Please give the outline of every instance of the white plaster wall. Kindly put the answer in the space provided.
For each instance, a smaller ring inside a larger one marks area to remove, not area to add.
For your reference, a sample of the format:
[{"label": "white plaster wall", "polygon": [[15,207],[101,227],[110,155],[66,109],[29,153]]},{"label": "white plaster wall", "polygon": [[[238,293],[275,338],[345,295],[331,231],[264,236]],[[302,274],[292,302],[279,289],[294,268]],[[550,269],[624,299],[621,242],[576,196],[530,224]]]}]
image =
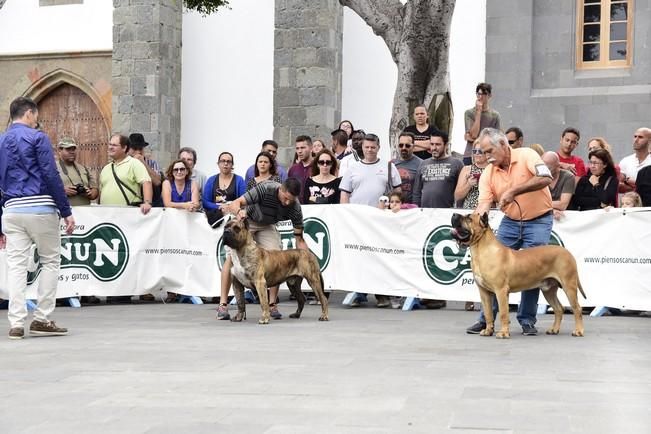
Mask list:
[{"label": "white plaster wall", "polygon": [[274,41],[274,2],[266,0],[231,1],[232,9],[224,9],[212,16],[204,17],[197,13],[185,13],[183,20],[183,45],[181,146],[193,146],[198,152],[197,166],[209,175],[217,173],[217,157],[221,151],[233,152],[235,163],[235,172],[243,176],[246,170],[253,162],[263,140],[273,138],[273,63]]},{"label": "white plaster wall", "polygon": [[[268,0],[249,0],[231,3],[232,10],[224,10],[213,16],[203,17],[195,13],[185,13],[183,25],[183,85],[181,146],[195,146],[199,154],[198,167],[208,173],[215,173],[218,152],[229,149],[235,156],[237,173],[243,174],[255,157],[263,140],[273,136],[273,48],[274,4]],[[381,138],[383,155],[388,155],[388,131],[397,71],[384,43],[351,9],[345,8],[344,19],[342,119],[350,119],[356,127],[378,134]],[[457,0],[451,31],[451,87],[456,119],[451,137],[454,149],[461,152],[466,144],[463,140],[463,111],[475,103],[474,87],[484,76],[485,38],[485,0]]]},{"label": "white plaster wall", "polygon": [[7,0],[0,13],[0,55],[32,53],[108,50],[112,50],[112,21],[113,5],[112,0],[87,0],[82,4],[40,7],[39,0]]}]

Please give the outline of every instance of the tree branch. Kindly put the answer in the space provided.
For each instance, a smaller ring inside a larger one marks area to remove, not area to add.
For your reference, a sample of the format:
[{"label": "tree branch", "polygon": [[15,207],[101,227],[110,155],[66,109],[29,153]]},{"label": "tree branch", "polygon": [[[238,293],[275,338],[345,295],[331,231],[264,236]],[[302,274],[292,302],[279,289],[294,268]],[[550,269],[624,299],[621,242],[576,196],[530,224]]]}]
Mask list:
[{"label": "tree branch", "polygon": [[339,0],[340,4],[348,7],[361,17],[372,29],[375,34],[382,37],[392,56],[395,60],[398,51],[397,49],[400,39],[403,26],[404,7],[400,0]]}]

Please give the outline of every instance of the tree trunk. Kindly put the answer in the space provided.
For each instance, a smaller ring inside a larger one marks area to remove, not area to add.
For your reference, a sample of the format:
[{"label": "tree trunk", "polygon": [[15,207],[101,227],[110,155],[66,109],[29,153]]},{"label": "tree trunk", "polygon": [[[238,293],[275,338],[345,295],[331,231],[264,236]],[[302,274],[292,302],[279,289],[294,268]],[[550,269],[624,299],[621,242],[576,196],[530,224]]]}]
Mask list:
[{"label": "tree trunk", "polygon": [[341,5],[351,7],[385,42],[398,69],[398,75],[389,134],[392,150],[400,133],[406,126],[412,123],[411,115],[415,106],[422,104],[428,107],[431,123],[441,130],[451,132],[453,115],[449,86],[449,59],[450,26],[456,0],[408,0],[404,5],[398,0],[340,0]]}]

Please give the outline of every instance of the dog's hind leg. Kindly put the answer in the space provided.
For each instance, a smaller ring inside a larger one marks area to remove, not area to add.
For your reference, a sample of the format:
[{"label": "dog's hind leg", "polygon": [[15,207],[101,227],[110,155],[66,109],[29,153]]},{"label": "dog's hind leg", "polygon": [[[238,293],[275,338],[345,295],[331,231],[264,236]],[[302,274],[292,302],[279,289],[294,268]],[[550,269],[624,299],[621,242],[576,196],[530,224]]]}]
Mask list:
[{"label": "dog's hind leg", "polygon": [[[569,301],[573,311],[575,322],[575,329],[572,333],[572,336],[579,337],[584,336],[584,327],[582,315],[582,311],[581,307],[578,302],[578,296],[577,291],[580,287],[577,275],[576,280],[567,285],[567,288],[563,288]],[[581,291],[583,293],[582,288]]]},{"label": "dog's hind leg", "polygon": [[324,289],[324,284],[322,275],[318,269],[317,265],[317,270],[319,278],[318,281],[316,279],[310,278],[307,279],[310,286],[321,305],[322,313],[320,317],[319,316],[319,321],[329,321],[328,310],[328,300],[325,294]]},{"label": "dog's hind leg", "polygon": [[246,309],[244,293],[244,287],[234,276],[233,278],[232,285],[234,290],[234,294],[236,299],[238,311],[238,313],[230,320],[234,322],[239,322],[246,318]]},{"label": "dog's hind leg", "polygon": [[564,310],[557,296],[558,286],[559,288],[558,282],[554,279],[545,279],[541,288],[543,294],[549,305],[553,308],[554,314],[554,321],[552,327],[546,330],[546,334],[555,335],[559,333]]},{"label": "dog's hind leg", "polygon": [[301,289],[303,279],[299,276],[291,276],[286,281],[291,294],[296,298],[297,304],[297,308],[296,312],[289,315],[290,318],[296,319],[300,318],[301,315],[304,308],[306,299]]}]

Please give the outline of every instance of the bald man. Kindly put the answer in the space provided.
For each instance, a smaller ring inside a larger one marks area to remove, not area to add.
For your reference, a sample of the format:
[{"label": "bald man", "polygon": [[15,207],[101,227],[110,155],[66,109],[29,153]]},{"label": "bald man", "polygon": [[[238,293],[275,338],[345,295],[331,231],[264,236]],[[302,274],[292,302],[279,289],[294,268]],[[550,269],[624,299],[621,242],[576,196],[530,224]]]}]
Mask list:
[{"label": "bald man", "polygon": [[551,172],[553,178],[552,182],[549,186],[552,198],[552,203],[554,219],[559,220],[563,213],[567,208],[570,202],[575,189],[575,179],[572,173],[560,167],[560,160],[556,152],[549,151],[542,154],[542,160]]},{"label": "bald man", "polygon": [[634,191],[636,186],[636,180],[639,170],[643,168],[651,165],[651,158],[649,155],[649,147],[651,139],[651,128],[640,128],[635,131],[634,135],[633,146],[634,154],[628,156],[622,159],[620,163],[621,180],[620,183],[620,192]]}]

